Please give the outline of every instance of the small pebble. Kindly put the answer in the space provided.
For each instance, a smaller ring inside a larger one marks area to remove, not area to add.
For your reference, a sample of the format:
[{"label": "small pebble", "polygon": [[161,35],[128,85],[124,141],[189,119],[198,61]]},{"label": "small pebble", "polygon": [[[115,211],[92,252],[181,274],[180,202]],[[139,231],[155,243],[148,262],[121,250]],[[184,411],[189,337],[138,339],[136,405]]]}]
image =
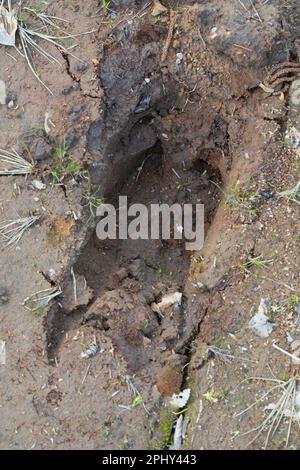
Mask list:
[{"label": "small pebble", "polygon": [[51,268],[47,271],[47,275],[50,281],[55,282],[57,281],[58,277],[56,272],[55,269]]},{"label": "small pebble", "polygon": [[83,72],[87,70],[88,66],[88,64],[86,63],[78,63],[80,64],[76,64],[76,70],[79,72]]},{"label": "small pebble", "polygon": [[287,340],[288,344],[292,344],[294,340],[288,332],[287,334]]},{"label": "small pebble", "polygon": [[262,192],[261,190],[259,194],[266,199],[271,199],[273,196],[271,191],[269,190],[263,190]]}]

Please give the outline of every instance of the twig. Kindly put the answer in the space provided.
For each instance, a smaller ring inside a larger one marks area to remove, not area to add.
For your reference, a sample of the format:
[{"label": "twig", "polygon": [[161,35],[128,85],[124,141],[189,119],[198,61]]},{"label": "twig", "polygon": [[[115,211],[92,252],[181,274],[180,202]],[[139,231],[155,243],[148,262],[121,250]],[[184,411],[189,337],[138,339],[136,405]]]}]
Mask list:
[{"label": "twig", "polygon": [[87,368],[81,383],[81,385],[82,387],[86,379],[90,369],[91,365],[90,363]]},{"label": "twig", "polygon": [[7,52],[5,52],[5,54],[15,61],[16,63],[17,61],[17,59]]},{"label": "twig", "polygon": [[175,174],[178,179],[181,179],[180,175],[178,174],[174,168],[172,168],[173,173]]},{"label": "twig", "polygon": [[[278,192],[278,197],[285,197],[294,202],[298,204],[300,204],[300,180],[296,185],[296,186],[289,190],[283,191],[279,193]],[[295,198],[299,198],[299,202],[297,199]]]},{"label": "twig", "polygon": [[298,291],[292,287],[281,281],[275,280],[266,276],[261,275],[261,276],[258,275],[245,268],[244,267],[244,271],[253,276],[259,279],[260,279],[272,282],[280,286],[284,287],[293,292],[298,293]]},{"label": "twig", "polygon": [[77,302],[77,285],[76,278],[74,273],[73,266],[72,266],[70,271],[73,279],[73,283],[74,297],[75,305]]},{"label": "twig", "polygon": [[239,3],[246,12],[249,13],[249,11],[241,0],[238,0]]},{"label": "twig", "polygon": [[278,346],[277,345],[276,343],[273,343],[272,346],[279,351],[288,356],[300,364],[300,358],[299,358],[285,350]]},{"label": "twig", "polygon": [[177,13],[172,10],[170,10],[170,15],[169,28],[167,38],[164,46],[162,51],[161,60],[162,63],[165,62],[165,61],[167,57],[169,48],[172,40],[173,34],[174,29],[177,17]]},{"label": "twig", "polygon": [[197,417],[196,422],[196,424],[198,424],[202,413],[203,411],[203,401],[204,400],[200,399],[199,404],[199,408]]},{"label": "twig", "polygon": [[228,363],[232,360],[238,360],[248,362],[254,362],[249,359],[238,356],[233,355],[228,353],[226,350],[219,348],[215,346],[209,346],[208,349],[208,351],[213,353],[216,357],[217,356],[226,363]]},{"label": "twig", "polygon": [[253,0],[249,0],[254,11],[258,18],[261,23],[263,22],[258,12],[258,11],[253,2]]},{"label": "twig", "polygon": [[145,162],[153,155],[151,154],[147,156],[143,161],[141,165],[138,169],[138,173],[136,177],[136,182],[137,182],[143,169]]},{"label": "twig", "polygon": [[206,43],[201,33],[200,28],[198,28],[198,34],[203,44],[204,48],[205,50],[207,46],[206,47]]},{"label": "twig", "polygon": [[247,51],[253,52],[253,49],[247,47],[242,45],[237,44],[233,44],[234,47],[240,48]]}]

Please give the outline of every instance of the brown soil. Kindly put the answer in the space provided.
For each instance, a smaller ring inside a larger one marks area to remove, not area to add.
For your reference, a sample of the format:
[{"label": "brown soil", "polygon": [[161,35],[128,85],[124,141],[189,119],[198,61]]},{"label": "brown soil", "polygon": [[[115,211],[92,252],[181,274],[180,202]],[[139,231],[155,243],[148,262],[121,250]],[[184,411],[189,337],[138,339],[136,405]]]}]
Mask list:
[{"label": "brown soil", "polygon": [[[152,16],[152,2],[120,0],[107,11],[95,0],[80,5],[75,1],[50,3],[47,13],[67,19],[71,33],[96,30],[77,39],[76,59],[53,47],[51,53],[63,63],[61,69],[36,56],[42,78],[53,93],[52,97],[35,79],[21,57],[1,47],[1,78],[6,84],[8,101],[14,100],[14,108],[0,105],[1,148],[15,148],[36,162],[34,173],[28,177],[0,176],[0,199],[3,221],[32,213],[41,213],[40,221],[25,234],[18,246],[1,250],[0,307],[0,339],[6,341],[6,365],[0,365],[0,447],[12,449],[116,449],[165,448],[170,446],[175,418],[168,406],[169,396],[189,386],[192,391],[185,417],[188,426],[184,447],[188,449],[248,448],[251,436],[242,434],[263,422],[265,403],[238,417],[234,416],[266,391],[266,383],[248,377],[287,378],[295,371],[289,358],[272,348],[272,340],[288,351],[287,334],[298,340],[297,311],[299,304],[299,206],[275,195],[294,186],[299,179],[299,152],[284,145],[291,118],[289,87],[284,84],[272,95],[259,87],[272,64],[299,60],[295,46],[300,15],[296,1],[255,2],[258,14],[253,9],[243,10],[240,2],[204,1],[161,1],[177,14],[170,44],[166,44],[170,24],[169,15]],[[183,242],[173,240],[99,241],[85,196],[92,186],[107,203],[116,203],[119,195],[128,195],[128,203],[205,203],[205,244],[201,252],[186,252]],[[248,327],[249,320],[257,312],[261,297],[270,299],[270,315],[277,326],[268,339],[260,339]],[[23,308],[23,299],[49,286],[59,284],[64,292],[37,316]],[[51,174],[56,162],[55,150],[65,140],[71,160],[82,167],[73,175],[66,175],[61,185],[54,185]],[[153,311],[152,302],[159,302],[164,294],[177,291],[183,294],[182,308],[170,307],[162,317]],[[286,427],[283,421],[268,447],[283,448]],[[207,350],[211,345],[228,351],[234,358],[228,363]],[[299,448],[299,433],[293,426],[288,446]],[[80,356],[96,340],[98,353],[87,359]],[[51,132],[47,137],[42,130],[46,111],[50,115]],[[249,448],[262,448],[266,437],[264,432]],[[39,192],[31,184],[34,179],[42,180],[47,188]],[[139,109],[144,96],[150,97],[150,103]],[[134,401],[136,392],[143,397],[143,404]],[[78,291],[74,300],[74,273]],[[49,270],[56,270],[55,280],[51,279]],[[257,256],[262,263],[250,264]]]}]

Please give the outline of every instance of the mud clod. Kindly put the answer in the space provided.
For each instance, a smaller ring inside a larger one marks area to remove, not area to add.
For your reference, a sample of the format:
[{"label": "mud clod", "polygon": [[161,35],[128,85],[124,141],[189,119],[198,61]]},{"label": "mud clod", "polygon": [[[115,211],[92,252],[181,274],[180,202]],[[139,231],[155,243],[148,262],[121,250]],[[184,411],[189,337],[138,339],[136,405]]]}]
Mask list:
[{"label": "mud clod", "polygon": [[178,356],[171,359],[162,369],[159,373],[157,381],[157,387],[162,397],[170,397],[174,394],[178,394],[180,392],[183,378],[183,368],[186,357]]}]

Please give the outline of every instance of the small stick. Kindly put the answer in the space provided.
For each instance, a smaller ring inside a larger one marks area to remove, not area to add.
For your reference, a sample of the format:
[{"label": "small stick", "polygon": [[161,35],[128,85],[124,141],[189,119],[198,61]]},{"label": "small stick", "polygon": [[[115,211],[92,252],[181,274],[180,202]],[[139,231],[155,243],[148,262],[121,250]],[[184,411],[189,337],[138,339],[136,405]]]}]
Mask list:
[{"label": "small stick", "polygon": [[178,174],[174,168],[172,168],[172,170],[178,179],[181,179],[180,175]]},{"label": "small stick", "polygon": [[272,346],[279,351],[293,359],[300,364],[300,358],[299,358],[285,350],[278,346],[274,343],[273,342]]},{"label": "small stick", "polygon": [[25,366],[25,368],[33,379],[34,379],[35,382],[36,380],[36,378],[35,377],[29,368],[30,367]]},{"label": "small stick", "polygon": [[16,63],[17,61],[17,59],[10,54],[6,52],[5,53],[5,54],[15,61]]},{"label": "small stick", "polygon": [[166,60],[173,35],[173,33],[177,17],[177,15],[172,9],[170,12],[170,17],[169,28],[167,38],[164,46],[162,51],[161,60],[162,64]]},{"label": "small stick", "polygon": [[199,404],[199,409],[196,421],[196,424],[198,424],[202,413],[203,411],[203,402],[201,398]]},{"label": "small stick", "polygon": [[73,283],[74,295],[74,300],[76,304],[77,302],[77,285],[76,278],[74,273],[73,266],[72,266],[70,271],[73,279]]},{"label": "small stick", "polygon": [[234,44],[232,45],[238,48],[240,48],[244,50],[252,52],[253,51],[252,49],[242,45],[236,44]]},{"label": "small stick", "polygon": [[203,44],[204,48],[205,50],[206,48],[206,43],[201,33],[200,28],[198,30],[198,34]]},{"label": "small stick", "polygon": [[247,269],[245,269],[245,273],[246,271],[248,275],[249,274],[259,279],[260,279],[272,282],[278,285],[286,288],[293,292],[298,293],[298,291],[292,287],[285,283],[281,281],[275,280],[266,276],[263,275],[259,276]]},{"label": "small stick", "polygon": [[136,182],[137,182],[143,169],[145,162],[153,155],[151,154],[147,156],[143,161],[141,165],[138,169],[138,173],[136,178]]},{"label": "small stick", "polygon": [[84,375],[83,379],[81,383],[81,387],[83,385],[86,379],[90,369],[91,365],[92,364],[89,364]]},{"label": "small stick", "polygon": [[258,11],[255,6],[253,2],[253,0],[249,0],[254,11],[258,18],[261,23],[263,22],[258,12]]},{"label": "small stick", "polygon": [[246,7],[241,0],[238,0],[238,1],[243,8],[248,14],[249,12],[249,11]]}]

